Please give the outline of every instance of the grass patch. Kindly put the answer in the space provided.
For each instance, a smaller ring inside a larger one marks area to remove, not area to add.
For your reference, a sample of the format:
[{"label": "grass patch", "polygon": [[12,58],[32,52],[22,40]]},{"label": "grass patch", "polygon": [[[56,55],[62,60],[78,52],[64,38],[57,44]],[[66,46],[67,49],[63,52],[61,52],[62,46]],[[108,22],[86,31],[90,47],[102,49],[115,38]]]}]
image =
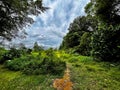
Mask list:
[{"label": "grass patch", "polygon": [[74,85],[73,90],[119,90],[120,86],[120,71],[119,66],[120,65],[116,66],[110,64],[112,63],[102,62],[92,61],[94,60],[90,57],[79,56],[76,58],[80,58],[76,61],[78,62],[69,62],[70,67],[71,71],[71,80],[73,81]]},{"label": "grass patch", "polygon": [[2,66],[0,64],[0,90],[54,90],[52,86],[53,79],[54,79],[58,77],[63,77],[61,76],[53,75],[49,74],[45,75],[27,75],[20,73],[22,72],[11,71],[7,69],[6,69]]}]

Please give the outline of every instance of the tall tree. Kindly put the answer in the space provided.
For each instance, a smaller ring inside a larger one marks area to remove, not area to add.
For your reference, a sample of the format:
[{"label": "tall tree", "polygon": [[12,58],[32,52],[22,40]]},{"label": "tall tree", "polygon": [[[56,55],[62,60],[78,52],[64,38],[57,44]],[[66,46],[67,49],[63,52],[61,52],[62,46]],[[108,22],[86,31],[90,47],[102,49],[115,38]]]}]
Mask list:
[{"label": "tall tree", "polygon": [[[89,44],[91,38],[91,34],[89,33],[93,32],[93,31],[96,27],[97,22],[94,17],[90,16],[84,16],[80,17],[82,16],[78,17],[72,22],[74,23],[71,23],[68,29],[69,31],[65,37],[64,38],[62,43],[60,47],[60,49],[67,49],[71,48],[75,50],[75,52],[77,52],[83,55],[91,55],[85,52],[89,51],[90,54],[90,50],[88,50],[90,45],[89,46],[90,42]],[[87,51],[85,51],[85,49],[87,46]]]},{"label": "tall tree", "polygon": [[90,3],[87,4],[85,8],[86,13],[90,15],[94,15],[99,19],[97,20],[110,24],[114,24],[112,25],[116,24],[120,24],[120,0],[110,0],[112,1],[108,0],[103,0],[105,1],[99,0],[91,0]]},{"label": "tall tree", "polygon": [[98,22],[97,28],[94,33],[93,36],[93,40],[92,44],[93,48],[93,54],[94,58],[98,58],[98,59],[106,61],[119,61],[120,59],[120,47],[119,49],[120,43],[120,36],[119,38],[120,32],[120,0],[110,0],[112,1],[107,0],[101,1],[103,0],[91,0],[91,2],[84,8],[87,10],[85,10],[88,15],[92,15],[93,16],[97,18],[95,19],[97,19],[99,23]]},{"label": "tall tree", "polygon": [[40,14],[40,13],[45,11],[47,8],[42,6],[42,0],[0,0],[0,39],[4,39],[11,40],[11,39],[16,37],[17,35],[18,37],[18,31],[22,30],[26,25],[31,25],[29,24],[33,23],[33,19],[29,16],[32,15],[36,15]]}]

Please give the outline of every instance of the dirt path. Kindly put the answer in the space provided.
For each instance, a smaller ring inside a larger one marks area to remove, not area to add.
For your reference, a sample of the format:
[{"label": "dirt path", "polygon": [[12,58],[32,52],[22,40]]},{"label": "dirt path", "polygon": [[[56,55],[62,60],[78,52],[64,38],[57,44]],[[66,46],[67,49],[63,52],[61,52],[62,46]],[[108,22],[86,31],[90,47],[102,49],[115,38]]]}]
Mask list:
[{"label": "dirt path", "polygon": [[64,74],[63,78],[59,79],[55,79],[53,83],[53,87],[57,90],[72,90],[73,83],[70,81],[70,71],[68,67],[67,67]]}]

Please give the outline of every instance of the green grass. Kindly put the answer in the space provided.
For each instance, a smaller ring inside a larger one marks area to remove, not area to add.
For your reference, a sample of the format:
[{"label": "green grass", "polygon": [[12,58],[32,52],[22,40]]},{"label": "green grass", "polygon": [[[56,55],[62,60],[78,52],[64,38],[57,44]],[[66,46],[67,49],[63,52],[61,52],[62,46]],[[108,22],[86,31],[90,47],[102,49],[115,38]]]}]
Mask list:
[{"label": "green grass", "polygon": [[0,65],[0,90],[54,90],[54,88],[52,86],[53,79],[58,78],[56,77],[60,77],[61,76],[47,75],[25,75],[20,72],[15,72],[8,70],[3,67],[3,65]]},{"label": "green grass", "polygon": [[[53,54],[56,54],[57,57],[61,58],[61,60],[65,61],[69,65],[66,65],[70,68],[71,74],[71,81],[73,82],[74,86],[73,85],[73,90],[120,90],[120,65],[110,63],[106,62],[100,62],[94,61],[92,57],[82,56],[78,55],[68,54],[63,51],[57,51]],[[53,82],[53,78],[54,79],[58,78],[63,77],[59,75],[59,76],[47,74],[33,75],[26,75],[17,70],[17,72],[11,71],[3,67],[5,66],[1,65],[0,66],[0,90],[55,90],[52,86]],[[31,53],[35,56],[38,56],[38,53]],[[42,53],[42,56],[45,56],[45,53]]]},{"label": "green grass", "polygon": [[101,62],[93,61],[92,57],[80,56],[72,56],[71,58],[75,60],[71,60],[69,57],[68,63],[69,61],[69,66],[71,70],[71,80],[73,81],[74,85],[74,90],[120,90],[120,66],[118,65],[113,64],[105,62]]}]

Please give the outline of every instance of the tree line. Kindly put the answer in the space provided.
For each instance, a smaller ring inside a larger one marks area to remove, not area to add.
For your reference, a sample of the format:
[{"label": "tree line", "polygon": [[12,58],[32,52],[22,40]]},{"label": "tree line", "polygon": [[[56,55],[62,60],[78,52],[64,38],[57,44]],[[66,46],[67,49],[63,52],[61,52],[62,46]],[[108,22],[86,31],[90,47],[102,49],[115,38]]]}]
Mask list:
[{"label": "tree line", "polygon": [[76,53],[83,55],[93,56],[95,60],[99,60],[106,61],[115,62],[120,61],[120,23],[120,1],[118,0],[111,0],[113,1],[105,0],[104,1],[98,0],[91,0],[85,7],[86,16],[80,16],[75,19],[74,20],[70,25],[68,29],[69,31],[65,37],[64,38],[62,43],[60,47],[60,49],[71,50],[71,52]]}]

